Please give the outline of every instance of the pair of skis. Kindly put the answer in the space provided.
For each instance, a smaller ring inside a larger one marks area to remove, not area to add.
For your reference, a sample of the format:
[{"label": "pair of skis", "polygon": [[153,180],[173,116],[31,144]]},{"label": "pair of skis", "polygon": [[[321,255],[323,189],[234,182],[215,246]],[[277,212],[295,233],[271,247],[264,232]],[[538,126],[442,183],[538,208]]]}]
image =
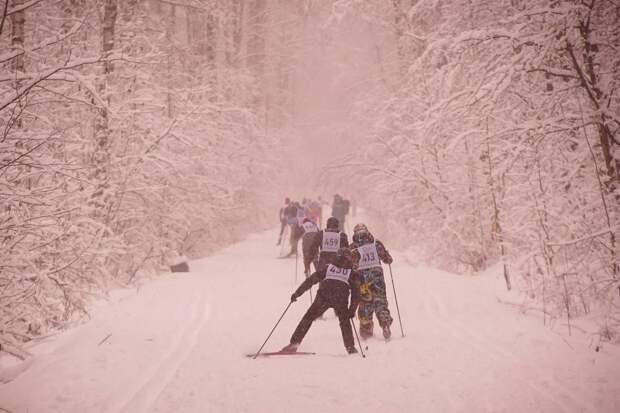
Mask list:
[{"label": "pair of skis", "polygon": [[255,358],[259,356],[267,357],[272,356],[285,356],[306,355],[314,355],[317,353],[313,352],[303,352],[305,351],[297,352],[287,352],[278,351],[274,352],[262,352],[257,354],[255,353],[250,354],[246,354],[246,357]]}]

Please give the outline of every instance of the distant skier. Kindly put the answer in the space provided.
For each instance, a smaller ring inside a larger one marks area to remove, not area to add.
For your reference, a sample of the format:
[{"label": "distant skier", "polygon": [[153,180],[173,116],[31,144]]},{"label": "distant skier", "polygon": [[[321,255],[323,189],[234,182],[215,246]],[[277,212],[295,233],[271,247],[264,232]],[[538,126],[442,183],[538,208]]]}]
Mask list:
[{"label": "distant skier", "polygon": [[[314,320],[320,317],[328,308],[333,308],[337,314],[345,348],[349,354],[357,353],[354,343],[350,318],[354,317],[356,308],[359,301],[357,284],[358,276],[356,272],[352,270],[351,253],[348,248],[340,248],[337,252],[337,257],[334,263],[330,264],[325,268],[315,272],[303,282],[291,296],[291,302],[295,301],[314,284],[319,283],[318,292],[313,302],[304,315],[297,326],[290,340],[289,344],[280,351],[292,353],[296,352],[298,347],[309,330]],[[349,305],[349,295],[351,291],[351,301]]]},{"label": "distant skier", "polygon": [[391,264],[393,260],[386,248],[379,240],[375,240],[365,225],[360,223],[355,226],[351,247],[354,267],[359,273],[360,302],[358,312],[358,317],[360,321],[360,333],[363,338],[367,338],[373,336],[373,313],[375,314],[383,331],[384,338],[388,340],[391,336],[390,326],[393,320],[389,312],[386,291],[386,286],[381,261],[387,264]]},{"label": "distant skier", "polygon": [[333,201],[332,206],[332,215],[339,220],[339,230],[342,231],[346,228],[345,223],[346,215],[349,214],[350,208],[350,201],[344,198],[338,194],[336,194]]},{"label": "distant skier", "polygon": [[318,258],[316,254],[312,255],[312,246],[319,232],[319,228],[314,221],[313,222],[310,218],[306,218],[303,223],[304,233],[302,239],[302,251],[303,255],[304,271],[307,276],[310,274],[310,264],[313,263],[315,271],[318,270]]},{"label": "distant skier", "polygon": [[300,226],[303,221],[304,213],[302,206],[296,201],[292,201],[286,210],[287,220],[290,230],[290,239],[291,251],[284,257],[290,257],[297,254],[298,243],[300,239],[303,234],[303,227]]},{"label": "distant skier", "polygon": [[318,269],[324,269],[329,263],[333,263],[336,257],[337,250],[342,247],[349,247],[347,234],[339,230],[339,221],[334,217],[329,217],[326,223],[326,229],[318,232],[310,246],[308,258],[311,262],[318,256]]},{"label": "distant skier", "polygon": [[281,225],[279,236],[278,240],[277,245],[281,244],[283,234],[285,229],[288,222],[286,211],[290,203],[290,200],[287,196],[284,201],[284,206],[281,207],[279,211],[279,218]]},{"label": "distant skier", "polygon": [[309,202],[308,209],[308,214],[307,214],[310,219],[320,227],[322,223],[321,218],[322,220],[322,206],[318,201],[314,200],[310,200]]}]

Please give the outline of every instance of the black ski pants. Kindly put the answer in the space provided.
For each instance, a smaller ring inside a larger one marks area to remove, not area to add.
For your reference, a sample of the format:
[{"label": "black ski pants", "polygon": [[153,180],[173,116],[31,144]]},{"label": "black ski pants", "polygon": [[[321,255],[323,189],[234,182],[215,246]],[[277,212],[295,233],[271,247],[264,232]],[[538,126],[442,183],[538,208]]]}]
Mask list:
[{"label": "black ski pants", "polygon": [[[303,339],[316,319],[322,316],[327,309],[333,308],[339,320],[339,323],[345,348],[354,347],[353,333],[349,316],[348,307],[348,301],[349,294],[348,287],[343,282],[344,291],[332,291],[319,288],[315,299],[302,318],[292,336],[290,342],[300,344]],[[340,283],[340,281],[334,281],[332,282]]]}]

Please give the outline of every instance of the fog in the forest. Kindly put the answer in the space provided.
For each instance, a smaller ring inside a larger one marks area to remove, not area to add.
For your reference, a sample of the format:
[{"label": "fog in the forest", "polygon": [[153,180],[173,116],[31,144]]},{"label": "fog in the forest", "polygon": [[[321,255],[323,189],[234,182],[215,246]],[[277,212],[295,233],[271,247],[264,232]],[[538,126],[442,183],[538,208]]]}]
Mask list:
[{"label": "fog in the forest", "polygon": [[293,112],[289,113],[291,130],[294,135],[288,137],[286,143],[291,145],[291,161],[282,166],[294,176],[293,192],[299,189],[313,189],[325,195],[321,187],[326,183],[324,178],[325,168],[346,157],[353,149],[365,145],[360,136],[364,133],[355,121],[356,101],[361,92],[372,92],[381,81],[383,64],[381,53],[393,53],[393,36],[381,37],[372,25],[354,16],[336,18],[329,8],[325,8],[305,18],[290,71],[294,74],[294,99]]},{"label": "fog in the forest", "polygon": [[605,340],[613,340],[620,328],[618,234],[620,219],[620,7],[616,1],[356,0],[96,0],[5,0],[0,14],[0,345],[20,355],[24,343],[87,316],[91,296],[159,274],[182,258],[201,258],[245,238],[250,232],[280,226],[278,214],[285,196],[331,199],[337,192],[359,204],[372,231],[421,262],[462,275],[499,267],[507,289],[521,291],[547,318],[568,320],[590,315],[599,321]]}]

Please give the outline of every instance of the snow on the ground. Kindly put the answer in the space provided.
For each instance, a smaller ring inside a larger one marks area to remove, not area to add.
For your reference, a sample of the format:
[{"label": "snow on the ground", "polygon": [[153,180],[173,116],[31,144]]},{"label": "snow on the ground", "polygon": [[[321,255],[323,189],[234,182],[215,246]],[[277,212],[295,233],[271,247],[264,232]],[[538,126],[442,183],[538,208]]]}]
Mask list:
[{"label": "snow on the ground", "polygon": [[[208,258],[191,263],[192,273],[164,276],[137,289],[113,295],[109,302],[94,309],[92,321],[29,348],[36,355],[13,381],[0,385],[0,410],[15,413],[68,412],[296,412],[620,412],[620,348],[610,345],[595,353],[589,337],[577,333],[569,338],[564,329],[549,330],[537,317],[520,313],[516,307],[499,303],[496,295],[503,283],[500,273],[474,277],[459,276],[408,263],[397,253],[393,269],[405,337],[401,336],[387,267],[388,296],[395,321],[392,327],[393,338],[388,344],[378,337],[363,343],[367,358],[345,353],[336,319],[330,309],[325,320],[316,320],[299,350],[316,351],[318,355],[252,359],[244,356],[257,350],[288,304],[289,296],[301,279],[301,262],[295,279],[295,259],[275,259],[281,249],[275,246],[275,230],[255,235]],[[311,301],[307,293],[289,308],[264,350],[276,350],[287,344],[292,331]]]}]

